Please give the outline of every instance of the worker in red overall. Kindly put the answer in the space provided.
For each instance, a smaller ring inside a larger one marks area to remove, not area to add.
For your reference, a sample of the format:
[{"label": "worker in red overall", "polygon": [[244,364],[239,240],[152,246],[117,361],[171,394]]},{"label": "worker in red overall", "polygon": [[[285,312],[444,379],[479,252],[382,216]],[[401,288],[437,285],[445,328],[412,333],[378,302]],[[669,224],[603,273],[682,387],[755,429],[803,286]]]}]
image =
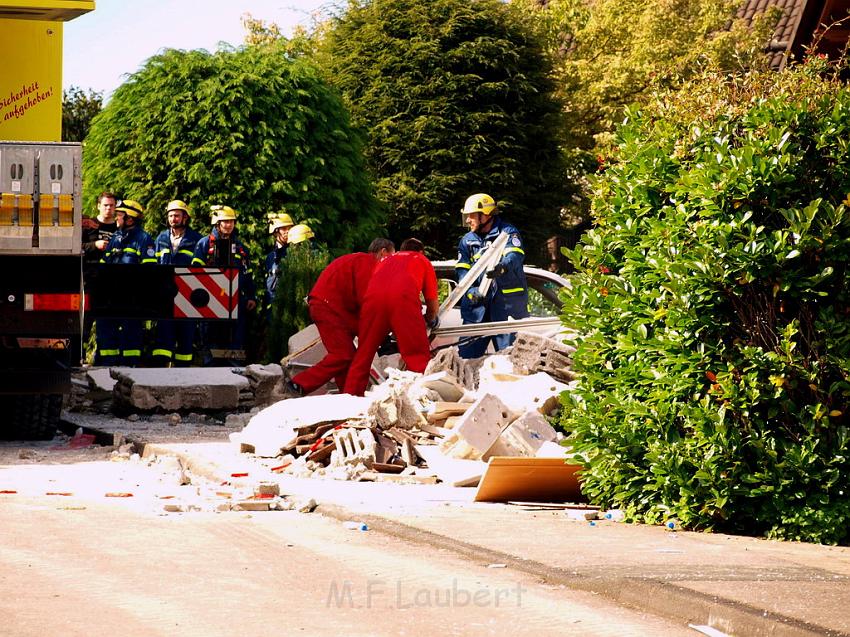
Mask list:
[{"label": "worker in red overall", "polygon": [[[424,371],[430,359],[430,344],[426,328],[436,326],[436,318],[439,307],[436,275],[432,264],[423,253],[422,242],[409,238],[402,245],[400,251],[386,258],[376,266],[365,295],[360,315],[357,350],[349,370],[344,389],[346,394],[363,395],[367,387],[371,365],[376,352],[391,330],[395,335],[400,353],[408,370],[420,373]],[[420,294],[424,297],[426,310],[423,318]]]},{"label": "worker in red overall", "polygon": [[358,332],[358,320],[365,293],[375,267],[381,260],[395,252],[394,244],[389,239],[377,238],[370,244],[368,253],[359,252],[342,256],[331,262],[321,274],[308,296],[308,305],[311,318],[318,329],[323,344],[327,352],[321,361],[291,378],[286,384],[290,393],[299,396],[310,394],[333,378],[341,392],[344,387],[349,367],[355,355],[354,339]]}]

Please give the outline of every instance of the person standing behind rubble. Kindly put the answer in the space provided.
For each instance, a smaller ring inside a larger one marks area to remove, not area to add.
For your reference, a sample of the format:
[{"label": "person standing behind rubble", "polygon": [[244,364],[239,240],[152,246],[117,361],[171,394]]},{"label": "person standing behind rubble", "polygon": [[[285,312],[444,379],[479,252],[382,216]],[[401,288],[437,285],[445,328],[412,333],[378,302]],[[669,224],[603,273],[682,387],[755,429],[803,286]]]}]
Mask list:
[{"label": "person standing behind rubble", "polygon": [[[464,324],[473,324],[491,321],[504,321],[509,318],[520,319],[528,316],[528,286],[524,271],[524,256],[523,243],[518,229],[498,216],[499,212],[496,202],[491,196],[481,193],[468,197],[461,212],[464,223],[471,229],[459,242],[456,272],[458,283],[466,276],[471,268],[503,231],[509,234],[509,238],[499,262],[483,275],[493,280],[486,294],[480,294],[479,287],[484,278],[479,279],[467,292],[461,301],[461,316]],[[515,332],[485,337],[462,339],[458,347],[459,354],[464,358],[477,358],[483,356],[491,339],[497,352],[511,345],[516,337]]]},{"label": "person standing behind rubble", "polygon": [[[115,209],[117,198],[113,192],[103,191],[97,196],[97,207],[98,213],[95,219],[84,217],[82,221],[82,242],[84,283],[89,284],[93,270],[102,259],[110,239],[117,230]],[[86,314],[83,329],[83,341],[88,342],[94,320]]]},{"label": "person standing behind rubble", "polygon": [[281,211],[273,215],[269,221],[269,233],[274,236],[275,243],[274,248],[266,256],[265,261],[266,283],[267,299],[270,306],[273,300],[278,281],[280,261],[286,257],[288,246],[288,235],[291,228],[295,225],[289,214]]},{"label": "person standing behind rubble", "polygon": [[[202,238],[200,233],[189,227],[190,213],[188,205],[180,200],[173,200],[166,206],[167,222],[168,228],[162,231],[155,240],[157,262],[164,265],[191,266],[197,242]],[[159,320],[156,326],[156,338],[152,354],[155,365],[166,368],[170,363],[177,367],[186,367],[191,364],[193,356],[193,345],[196,326],[195,321]]]},{"label": "person standing behind rubble", "polygon": [[344,389],[349,368],[355,355],[354,339],[357,335],[361,306],[374,269],[379,262],[396,251],[393,242],[384,238],[376,238],[370,244],[368,253],[359,252],[342,256],[332,261],[321,274],[308,295],[308,304],[310,316],[317,328],[327,353],[318,363],[296,375],[286,383],[288,391],[296,397],[312,393],[333,378],[340,391]]},{"label": "person standing behind rubble", "polygon": [[[435,326],[439,307],[437,280],[433,266],[424,253],[424,245],[416,239],[408,239],[402,243],[400,251],[386,258],[376,266],[364,297],[358,325],[358,347],[347,376],[344,393],[362,396],[367,388],[371,365],[377,350],[392,330],[395,335],[400,353],[408,370],[420,373],[424,371],[430,359],[430,344],[426,328]],[[420,292],[424,298],[426,310],[423,319]]]},{"label": "person standing behind rubble", "polygon": [[[132,200],[118,201],[116,206],[117,224],[118,228],[107,245],[100,263],[121,265],[130,264],[156,264],[154,240],[142,229],[144,210],[141,204]],[[140,362],[143,339],[143,322],[139,319],[98,319],[96,326],[96,334],[98,350],[98,363],[107,366],[121,365],[134,367]]]},{"label": "person standing behind rubble", "polygon": [[235,326],[221,320],[205,325],[205,341],[212,354],[204,363],[209,365],[220,357],[213,355],[213,351],[229,350],[227,357],[230,361],[237,360],[244,361],[244,346],[247,327],[247,313],[254,310],[256,303],[255,287],[252,278],[248,272],[248,252],[237,236],[236,223],[237,213],[232,207],[224,205],[212,205],[211,210],[211,220],[213,227],[211,233],[198,241],[192,261],[192,265],[239,269],[238,281],[239,287],[238,315]]}]

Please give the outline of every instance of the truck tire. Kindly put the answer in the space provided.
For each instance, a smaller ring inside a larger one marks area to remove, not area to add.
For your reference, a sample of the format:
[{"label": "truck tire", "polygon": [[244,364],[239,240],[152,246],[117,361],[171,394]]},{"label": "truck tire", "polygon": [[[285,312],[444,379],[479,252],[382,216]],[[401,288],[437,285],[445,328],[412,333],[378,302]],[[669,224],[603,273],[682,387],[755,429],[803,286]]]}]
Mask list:
[{"label": "truck tire", "polygon": [[0,406],[7,419],[5,426],[0,426],[0,438],[7,440],[49,440],[54,437],[58,425],[62,403],[62,394],[50,394],[48,395],[22,395],[0,396]]}]

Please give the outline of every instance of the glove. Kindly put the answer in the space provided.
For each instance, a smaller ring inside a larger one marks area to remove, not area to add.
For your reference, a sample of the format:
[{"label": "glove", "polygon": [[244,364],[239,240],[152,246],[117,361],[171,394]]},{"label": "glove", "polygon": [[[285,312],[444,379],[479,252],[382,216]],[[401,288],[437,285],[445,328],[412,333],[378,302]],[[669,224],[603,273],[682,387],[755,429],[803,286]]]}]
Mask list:
[{"label": "glove", "polygon": [[485,298],[479,291],[477,287],[473,287],[468,290],[466,294],[466,298],[471,306],[477,306],[483,304],[485,300]]},{"label": "glove", "polygon": [[503,275],[507,272],[507,268],[503,263],[499,263],[491,269],[485,272],[485,276],[490,279],[492,279]]},{"label": "glove", "polygon": [[439,318],[440,317],[436,316],[431,320],[426,322],[426,324],[429,329],[433,330],[437,328],[439,324]]}]

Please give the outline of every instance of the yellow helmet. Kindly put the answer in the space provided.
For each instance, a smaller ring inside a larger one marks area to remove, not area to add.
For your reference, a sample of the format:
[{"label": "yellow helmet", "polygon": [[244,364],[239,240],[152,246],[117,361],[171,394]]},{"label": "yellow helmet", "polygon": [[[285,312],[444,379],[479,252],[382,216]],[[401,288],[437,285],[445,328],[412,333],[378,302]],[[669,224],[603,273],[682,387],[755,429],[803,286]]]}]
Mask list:
[{"label": "yellow helmet", "polygon": [[212,226],[223,220],[236,220],[237,214],[234,209],[226,205],[211,205],[212,219],[211,217]]},{"label": "yellow helmet", "polygon": [[189,206],[184,201],[180,200],[173,200],[168,203],[166,209],[166,213],[176,210],[184,211],[188,216],[190,213]]},{"label": "yellow helmet", "polygon": [[496,201],[490,196],[483,193],[479,193],[471,196],[466,199],[464,206],[461,212],[464,215],[479,212],[488,216],[493,214],[497,206]]},{"label": "yellow helmet", "polygon": [[288,243],[291,245],[297,244],[312,238],[315,236],[312,230],[306,224],[299,224],[294,226],[289,230],[288,239]]},{"label": "yellow helmet", "polygon": [[123,211],[125,214],[134,218],[141,218],[144,214],[144,208],[140,203],[132,200],[125,200],[127,199],[117,201],[115,211]]},{"label": "yellow helmet", "polygon": [[269,217],[269,233],[273,234],[278,228],[291,227],[295,225],[290,215],[282,212],[279,212]]}]

